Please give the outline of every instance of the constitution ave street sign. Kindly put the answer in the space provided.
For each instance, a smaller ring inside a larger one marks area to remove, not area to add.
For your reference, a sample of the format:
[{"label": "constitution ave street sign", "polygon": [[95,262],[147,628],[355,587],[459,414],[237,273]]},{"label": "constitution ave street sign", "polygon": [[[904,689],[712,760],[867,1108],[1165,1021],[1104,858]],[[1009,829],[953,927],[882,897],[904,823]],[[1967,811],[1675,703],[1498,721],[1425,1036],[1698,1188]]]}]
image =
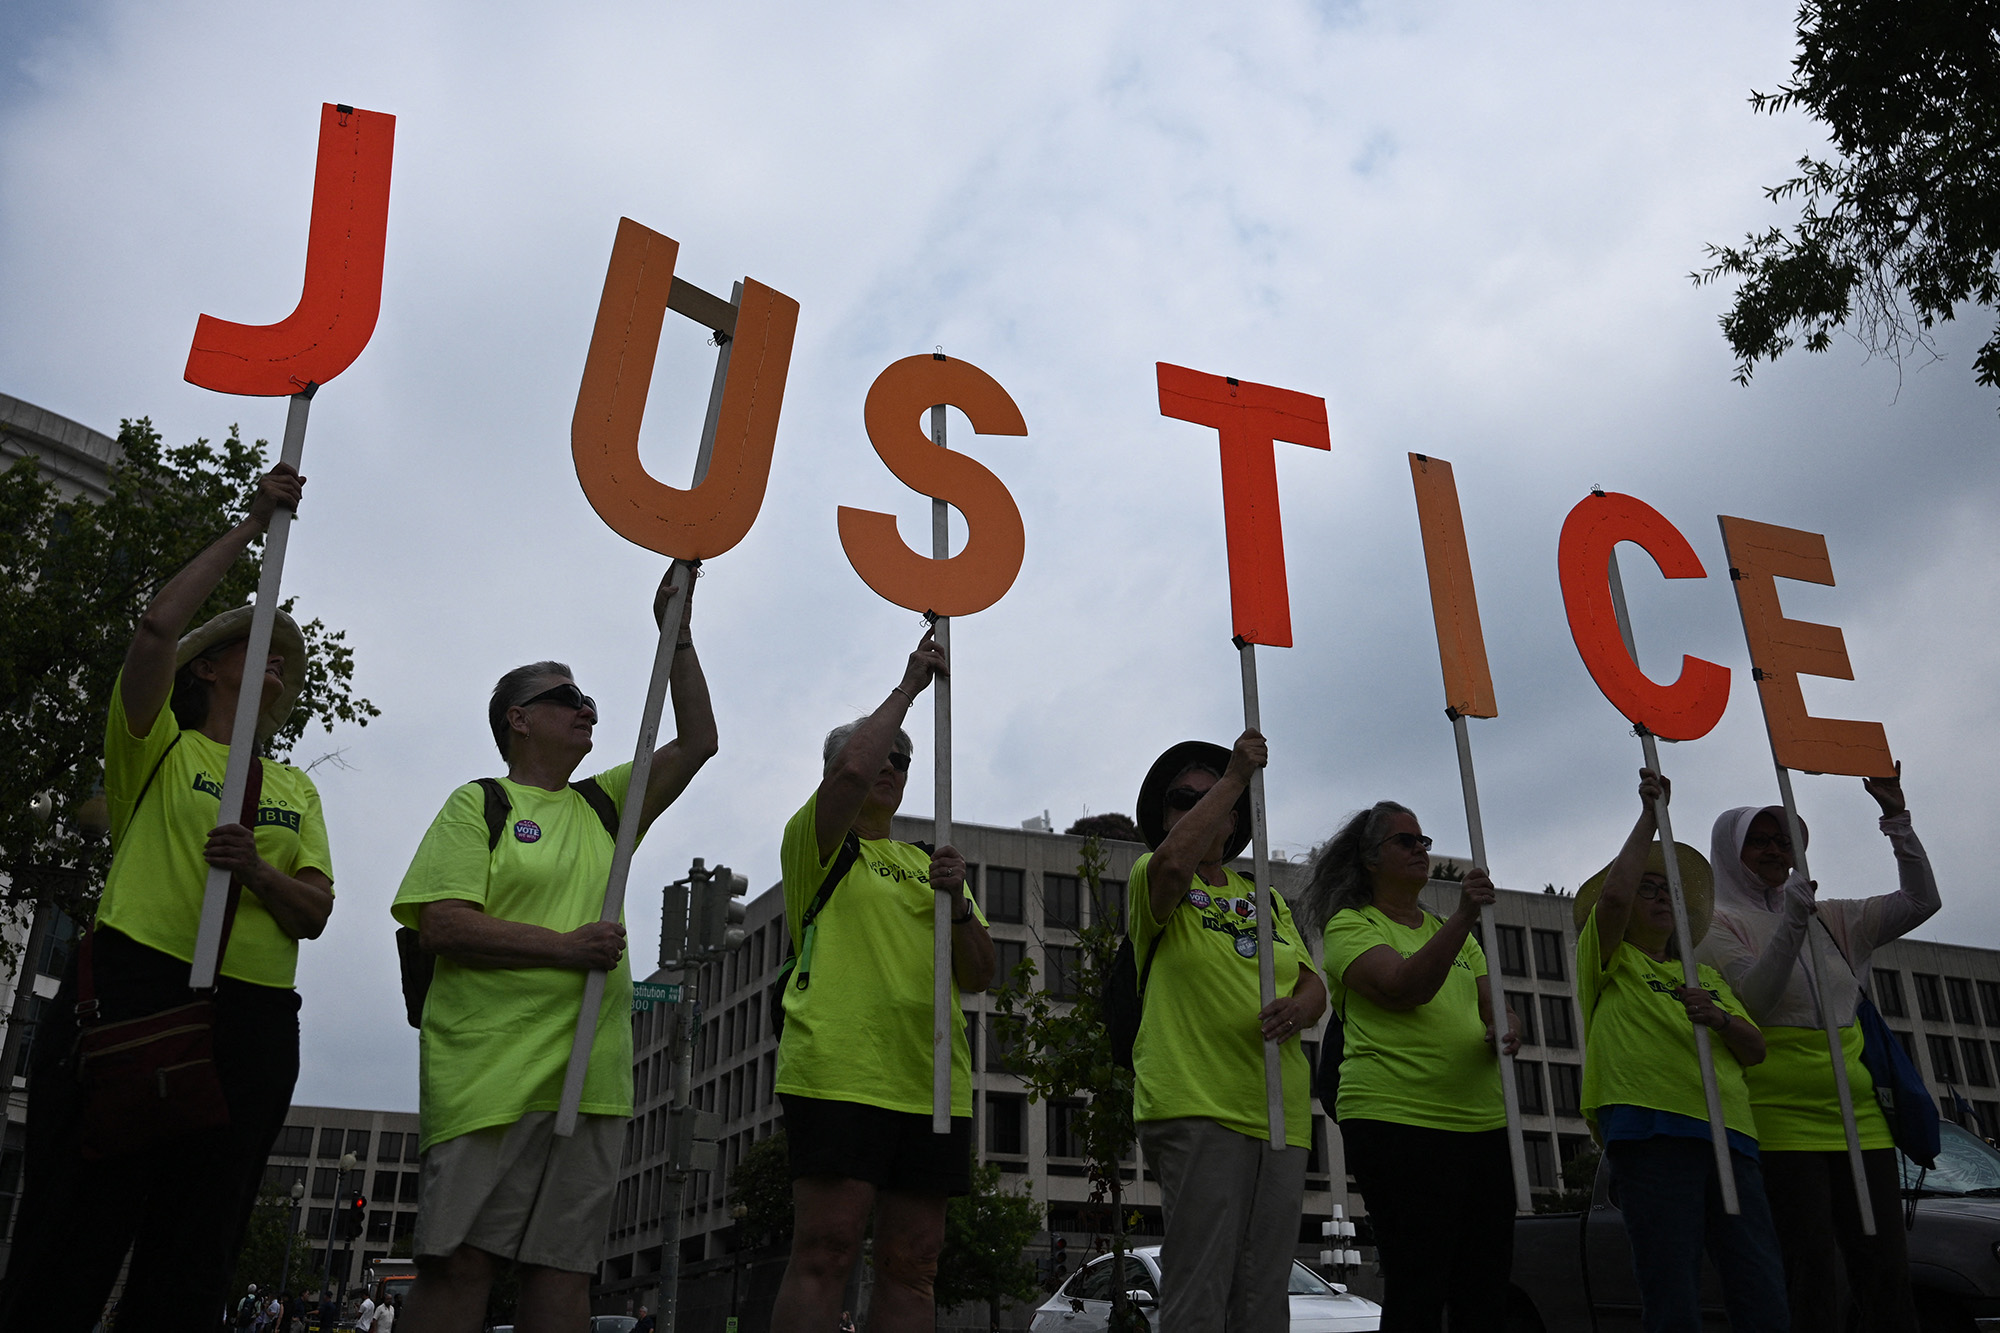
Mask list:
[{"label": "constitution ave street sign", "polygon": [[648,1012],[657,1004],[675,1004],[681,1000],[681,984],[633,983],[632,1012]]}]

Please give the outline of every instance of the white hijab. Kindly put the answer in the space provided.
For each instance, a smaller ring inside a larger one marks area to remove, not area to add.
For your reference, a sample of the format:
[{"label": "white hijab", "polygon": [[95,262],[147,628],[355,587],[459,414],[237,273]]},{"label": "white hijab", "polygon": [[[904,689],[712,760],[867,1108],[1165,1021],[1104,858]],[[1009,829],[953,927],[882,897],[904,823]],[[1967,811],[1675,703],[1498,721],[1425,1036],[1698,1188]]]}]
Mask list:
[{"label": "white hijab", "polygon": [[[1807,931],[1812,915],[1802,927],[1798,912],[1786,912],[1788,897],[1805,892],[1805,883],[1795,869],[1784,885],[1770,888],[1742,862],[1742,849],[1752,823],[1761,814],[1770,814],[1784,828],[1786,814],[1781,806],[1733,808],[1720,815],[1713,826],[1710,858],[1715,878],[1715,915],[1711,930],[1698,949],[1702,960],[1716,967],[1739,993],[1761,1026],[1819,1027],[1820,1023]],[[1822,901],[1816,919],[1824,923],[1839,949],[1828,943],[1826,931],[1819,934],[1833,983],[1832,1005],[1839,1026],[1854,1022],[1860,992],[1855,967],[1865,975],[1867,959],[1856,958],[1852,969],[1839,950],[1849,949],[1848,908],[1859,909],[1863,904]],[[1778,956],[1759,969],[1759,962],[1774,948],[1795,959],[1781,983],[1770,971]],[[1771,1002],[1760,1006],[1753,998],[1767,995]]]}]

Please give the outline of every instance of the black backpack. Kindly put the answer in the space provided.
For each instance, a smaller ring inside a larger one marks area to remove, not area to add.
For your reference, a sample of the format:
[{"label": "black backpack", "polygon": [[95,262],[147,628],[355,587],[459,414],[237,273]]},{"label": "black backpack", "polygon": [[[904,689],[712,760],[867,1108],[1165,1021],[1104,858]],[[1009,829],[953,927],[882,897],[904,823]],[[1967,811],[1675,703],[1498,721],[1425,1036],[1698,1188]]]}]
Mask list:
[{"label": "black backpack", "polygon": [[[421,1029],[424,1004],[434,975],[435,957],[422,949],[418,932],[410,927],[399,927],[395,934],[407,1020],[411,1027]],[[511,803],[500,781],[494,777],[474,779],[484,793],[484,817],[487,828],[489,854],[496,849],[511,813]],[[584,798],[615,844],[620,814],[615,804],[594,777],[568,785]]]},{"label": "black backpack", "polygon": [[1110,1039],[1112,1059],[1115,1066],[1129,1071],[1133,1069],[1133,1054],[1143,1015],[1143,997],[1155,954],[1164,935],[1164,930],[1155,938],[1142,967],[1136,961],[1136,953],[1129,934],[1122,940],[1103,981],[1100,996],[1100,1013]]},{"label": "black backpack", "polygon": [[860,857],[859,836],[850,829],[829,871],[801,919],[799,935],[806,946],[805,966],[800,968],[800,957],[789,949],[789,933],[787,955],[767,990],[766,1008],[771,1017],[773,1036],[782,1036],[785,1019],[783,992],[796,971],[795,988],[802,992],[810,987],[810,957],[814,923],[827,905],[834,891]]}]

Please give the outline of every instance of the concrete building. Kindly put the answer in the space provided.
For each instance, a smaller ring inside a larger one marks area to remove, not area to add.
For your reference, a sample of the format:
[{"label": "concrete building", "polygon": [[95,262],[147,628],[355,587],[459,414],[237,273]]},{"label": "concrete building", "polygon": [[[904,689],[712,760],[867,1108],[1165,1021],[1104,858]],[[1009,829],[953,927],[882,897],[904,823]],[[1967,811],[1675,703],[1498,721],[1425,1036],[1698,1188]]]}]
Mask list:
[{"label": "concrete building", "polygon": [[66,499],[82,495],[97,501],[109,495],[109,472],[122,455],[115,438],[11,396],[0,394],[0,468],[11,466],[17,458],[32,457],[39,461],[44,475],[54,480]]},{"label": "concrete building", "polygon": [[[415,1228],[419,1190],[419,1125],[416,1113],[293,1105],[269,1157],[262,1191],[267,1197],[288,1202],[293,1184],[305,1185],[305,1196],[293,1214],[293,1228],[304,1233],[314,1248],[309,1272],[294,1279],[294,1287],[315,1288],[324,1273],[337,1285],[345,1277],[351,1291],[369,1266],[396,1251],[407,1256]],[[356,1191],[366,1198],[364,1231],[352,1246],[335,1238],[329,1269],[327,1248],[336,1213]],[[348,1151],[356,1154],[356,1168],[343,1174],[339,1161]]]}]

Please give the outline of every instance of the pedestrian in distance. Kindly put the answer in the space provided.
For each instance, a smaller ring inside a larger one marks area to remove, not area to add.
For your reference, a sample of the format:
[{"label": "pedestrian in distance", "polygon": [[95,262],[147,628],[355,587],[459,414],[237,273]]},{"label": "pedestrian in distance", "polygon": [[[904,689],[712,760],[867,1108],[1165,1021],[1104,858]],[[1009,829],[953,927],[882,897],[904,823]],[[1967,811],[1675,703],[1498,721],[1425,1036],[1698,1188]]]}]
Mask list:
[{"label": "pedestrian in distance", "polygon": [[[1898,766],[1897,777],[1862,780],[1881,810],[1879,829],[1890,841],[1898,872],[1897,891],[1859,900],[1819,900],[1816,884],[1798,874],[1783,807],[1742,807],[1723,812],[1712,829],[1711,856],[1717,881],[1715,920],[1699,954],[1726,978],[1764,1034],[1768,1058],[1745,1073],[1760,1140],[1762,1173],[1783,1254],[1793,1329],[1835,1328],[1849,1312],[1838,1308],[1839,1274],[1843,1267],[1859,1328],[1906,1331],[1918,1328],[1909,1274],[1899,1171],[1891,1134],[1864,1064],[1858,1004],[1874,950],[1926,921],[1941,905],[1936,879],[1907,810]],[[1875,1224],[1875,1236],[1862,1233],[1841,1112],[1819,1006],[1821,996],[1831,1007],[1840,1036]],[[1809,932],[1819,934],[1828,976],[1813,977]]]},{"label": "pedestrian in distance", "polygon": [[[1582,1105],[1609,1162],[1613,1201],[1624,1215],[1647,1333],[1697,1329],[1701,1323],[1702,1254],[1707,1252],[1721,1279],[1731,1327],[1781,1333],[1789,1327],[1782,1261],[1758,1162],[1759,1151],[1745,1071],[1764,1060],[1765,1040],[1721,974],[1702,965],[1699,988],[1686,986],[1654,802],[1669,799],[1669,781],[1644,768],[1639,775],[1640,814],[1614,862],[1580,886],[1572,905],[1578,927],[1577,972],[1586,1048]],[[1694,1035],[1695,1026],[1707,1027],[1740,1209],[1734,1217],[1724,1210]],[[1674,844],[1692,940],[1698,947],[1711,925],[1714,879],[1708,862],[1692,846]]]},{"label": "pedestrian in distance", "polygon": [[[504,673],[489,700],[488,722],[507,775],[458,787],[430,826],[397,893],[392,912],[437,960],[422,1012],[420,1093],[421,1203],[413,1244],[419,1273],[406,1310],[409,1333],[456,1333],[476,1327],[493,1282],[511,1263],[520,1265],[520,1333],[582,1327],[602,1249],[632,1105],[631,978],[623,924],[600,921],[621,811],[638,794],[642,836],[718,749],[713,711],[692,636],[690,587],[671,665],[670,690],[677,735],[655,752],[644,793],[629,792],[630,762],[570,781],[593,748],[597,709],[562,662],[540,661]],[[588,972],[608,971],[575,1135],[556,1136],[554,1126]],[[657,622],[678,576],[670,570],[654,601]]]},{"label": "pedestrian in distance", "polygon": [[[1493,883],[1481,866],[1465,872],[1456,908],[1447,919],[1430,913],[1418,898],[1430,876],[1430,840],[1409,808],[1386,800],[1353,815],[1317,852],[1298,906],[1303,923],[1323,935],[1325,968],[1335,1012],[1345,1025],[1335,1104],[1324,1108],[1338,1122],[1348,1164],[1366,1201],[1385,1283],[1383,1331],[1439,1331],[1448,1312],[1453,1333],[1501,1329],[1505,1323],[1516,1203],[1498,1061],[1493,1050],[1494,997],[1476,931],[1481,909],[1497,899]],[[1504,1041],[1510,1054],[1518,1047],[1518,1018],[1507,1011]]]},{"label": "pedestrian in distance", "polygon": [[[230,1303],[229,1282],[273,1142],[287,1114],[298,1069],[298,993],[294,987],[300,941],[319,937],[333,907],[332,870],[319,794],[305,772],[275,760],[252,761],[250,804],[217,827],[237,701],[244,689],[257,692],[257,743],[264,746],[291,716],[306,674],[304,640],[290,616],[278,614],[266,661],[245,662],[252,608],[240,605],[188,629],[233,564],[266,531],[277,508],[296,509],[305,479],[282,463],[259,480],[247,516],[166,581],[139,620],[108,702],[104,757],[112,859],[95,918],[38,1025],[32,1059],[22,1187],[6,1281],[0,1288],[0,1328],[83,1333],[96,1322],[130,1252],[121,1305],[123,1327],[155,1333],[210,1333]],[[93,1030],[202,1002],[211,1005],[212,1065],[175,1064],[172,1097],[120,1103],[94,1073],[84,1082],[79,1045]],[[215,988],[198,995],[188,985],[210,867],[232,872],[231,902]]]},{"label": "pedestrian in distance", "polygon": [[650,1311],[648,1307],[641,1305],[637,1313],[637,1321],[631,1333],[654,1333],[657,1326],[657,1319]]},{"label": "pedestrian in distance", "polygon": [[[1160,1181],[1165,1228],[1161,1253],[1161,1323],[1166,1329],[1283,1333],[1290,1325],[1288,1281],[1297,1237],[1311,1135],[1310,1070],[1300,1042],[1326,1010],[1327,993],[1282,896],[1229,867],[1251,838],[1250,779],[1269,759],[1264,737],[1246,730],[1230,749],[1200,740],[1177,743],[1154,760],[1140,787],[1135,816],[1149,848],[1129,871],[1126,922],[1141,975],[1141,1020],[1133,1048],[1134,1120],[1147,1162]],[[1287,1142],[1272,1151],[1264,1051],[1268,1041],[1279,1042]],[[1262,1005],[1257,934],[1257,914],[1269,911],[1277,998]]]},{"label": "pedestrian in distance", "polygon": [[[930,851],[890,836],[911,768],[911,741],[899,725],[919,694],[948,669],[945,655],[928,631],[907,660],[901,679],[871,715],[832,730],[822,746],[822,780],[784,828],[780,851],[787,924],[797,964],[783,988],[783,1026],[774,1085],[784,1107],[795,1213],[793,1247],[771,1317],[774,1333],[823,1333],[833,1322],[872,1215],[876,1283],[869,1314],[872,1333],[928,1333],[937,1321],[933,1285],[943,1241],[948,1197],[969,1193],[971,1165],[971,1060],[958,993],[985,990],[993,974],[994,947],[967,884],[965,859],[950,845]],[[951,903],[952,1063],[949,1135],[933,1133],[934,913],[938,894]]]}]

